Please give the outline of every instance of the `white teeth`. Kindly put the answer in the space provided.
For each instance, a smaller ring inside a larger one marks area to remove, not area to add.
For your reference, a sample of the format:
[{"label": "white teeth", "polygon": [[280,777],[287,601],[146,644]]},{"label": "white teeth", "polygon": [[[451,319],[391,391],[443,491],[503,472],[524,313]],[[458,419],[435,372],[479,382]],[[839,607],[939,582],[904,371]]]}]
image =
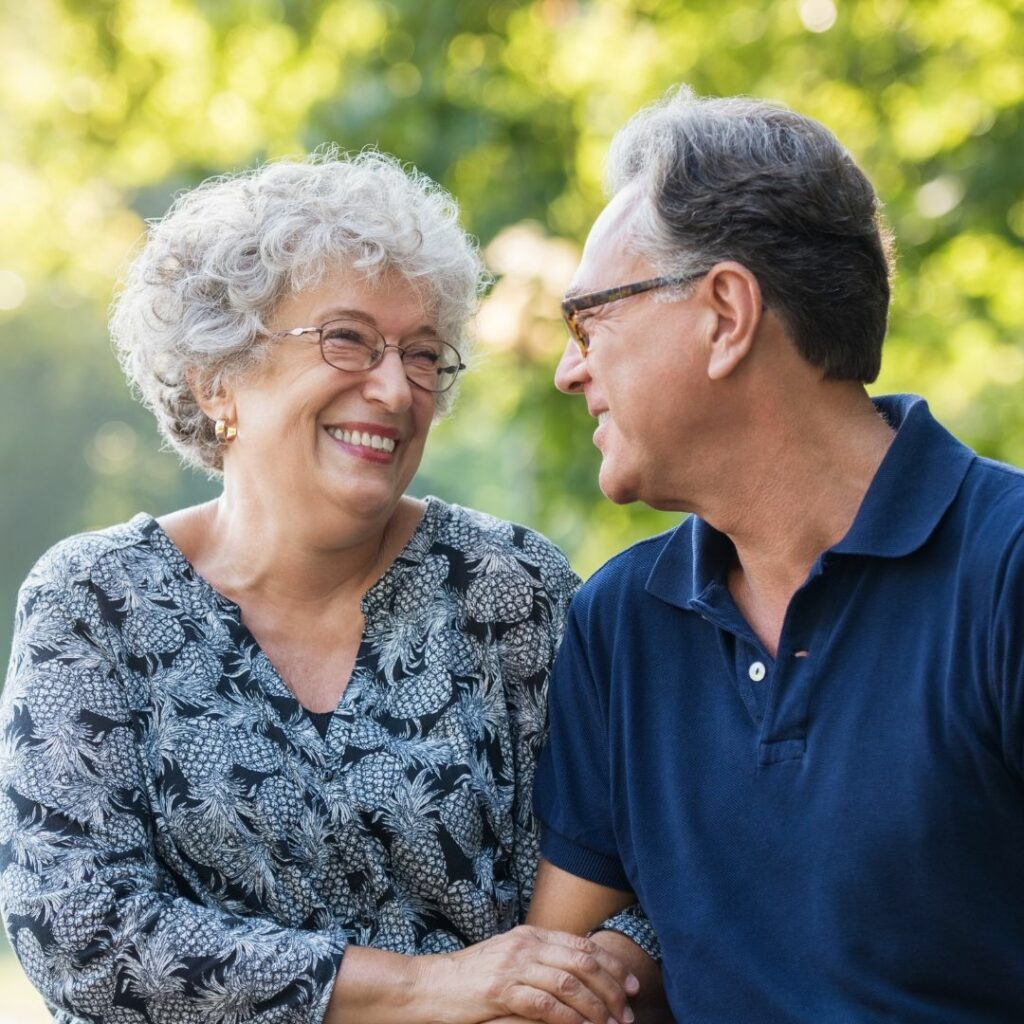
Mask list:
[{"label": "white teeth", "polygon": [[330,427],[326,430],[333,437],[351,445],[362,446],[389,453],[394,451],[397,443],[390,438],[364,432],[346,430]]},{"label": "white teeth", "polygon": [[598,414],[598,424],[603,425],[607,420],[609,413],[606,411]]}]

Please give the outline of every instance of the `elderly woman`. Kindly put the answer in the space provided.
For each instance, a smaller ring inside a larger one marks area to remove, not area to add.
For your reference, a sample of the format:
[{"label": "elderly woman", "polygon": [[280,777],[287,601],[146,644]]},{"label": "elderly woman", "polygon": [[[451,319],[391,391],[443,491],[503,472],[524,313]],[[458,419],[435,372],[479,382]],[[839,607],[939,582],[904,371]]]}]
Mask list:
[{"label": "elderly woman", "polygon": [[[22,589],[0,723],[0,900],[12,944],[58,1022],[181,1024],[196,1022],[478,1022],[509,1015],[558,1023],[633,1019],[625,998],[637,987],[621,961],[590,940],[524,925],[538,854],[530,803],[535,757],[544,734],[547,672],[577,580],[556,548],[535,533],[459,507],[406,495],[434,420],[448,409],[464,360],[464,329],[477,297],[482,268],[449,197],[429,180],[374,152],[349,159],[328,154],[207,183],[182,197],[150,234],[115,305],[111,329],[128,374],[184,461],[223,477],[223,493],[207,504],[70,538],[42,557]],[[646,944],[651,940],[643,920],[627,912],[608,924]]]}]

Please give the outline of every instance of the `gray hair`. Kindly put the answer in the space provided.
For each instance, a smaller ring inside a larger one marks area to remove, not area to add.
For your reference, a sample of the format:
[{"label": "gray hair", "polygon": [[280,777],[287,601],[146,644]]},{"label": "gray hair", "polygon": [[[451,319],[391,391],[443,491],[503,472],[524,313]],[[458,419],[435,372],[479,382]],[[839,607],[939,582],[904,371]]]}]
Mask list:
[{"label": "gray hair", "polygon": [[[330,271],[342,264],[371,279],[391,271],[423,289],[441,334],[465,354],[469,345],[467,326],[487,279],[474,241],[459,227],[457,203],[430,178],[373,149],[352,156],[327,146],[301,161],[274,161],[248,172],[212,178],[178,197],[164,218],[150,222],[145,243],[129,266],[111,312],[111,333],[123,368],[143,402],[155,413],[161,433],[186,463],[216,474],[222,471],[222,451],[211,422],[198,406],[192,387],[203,381],[212,391],[226,380],[237,378],[257,367],[271,342],[266,325],[284,296],[314,286]],[[437,396],[438,415],[449,410],[455,389]]]},{"label": "gray hair", "polygon": [[891,238],[880,218],[880,203],[871,184],[836,138],[821,124],[776,104],[744,98],[700,98],[683,86],[635,115],[612,141],[607,182],[613,194],[628,185],[636,185],[640,196],[632,223],[630,246],[667,275],[701,272],[726,259],[741,263],[758,278],[766,305],[776,311],[801,355],[829,378],[872,382],[878,375],[887,320],[893,263]]}]

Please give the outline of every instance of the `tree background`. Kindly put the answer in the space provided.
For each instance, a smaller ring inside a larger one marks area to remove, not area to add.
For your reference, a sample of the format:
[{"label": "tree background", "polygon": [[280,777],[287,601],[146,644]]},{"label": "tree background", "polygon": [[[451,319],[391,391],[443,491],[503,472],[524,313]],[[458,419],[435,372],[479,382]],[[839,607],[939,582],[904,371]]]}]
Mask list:
[{"label": "tree background", "polygon": [[[478,319],[479,351],[456,414],[438,427],[414,487],[536,526],[560,543],[584,575],[628,542],[674,523],[673,517],[604,502],[595,486],[597,460],[583,403],[556,395],[550,379],[564,340],[557,304],[589,224],[602,204],[601,173],[609,137],[640,106],[681,80],[708,94],[744,93],[782,101],[830,125],[874,179],[899,242],[899,273],[883,376],[875,390],[919,390],[956,434],[986,455],[1024,464],[1024,233],[1023,0],[689,0],[466,0],[430,3],[412,0],[1,0],[0,37],[0,660],[6,663],[16,588],[38,555],[61,536],[125,519],[141,508],[157,514],[213,495],[215,487],[162,451],[147,412],[131,401],[105,334],[105,315],[118,272],[149,217],[162,215],[176,192],[214,174],[333,142],[349,150],[375,145],[415,164],[454,192],[497,277]],[[23,1024],[34,1017],[10,998],[2,1011]]]},{"label": "tree background", "polygon": [[438,2],[358,0],[11,0],[0,22],[0,434],[0,658],[6,661],[16,587],[39,553],[65,534],[122,520],[141,508],[158,513],[214,494],[214,486],[161,451],[148,413],[129,398],[110,349],[104,316],[119,270],[149,217],[162,215],[176,192],[214,174],[332,142],[351,150],[372,144],[414,163],[454,192],[498,279],[478,318],[479,353],[456,416],[438,427],[414,487],[527,523],[551,534],[585,574],[632,539],[671,524],[672,517],[603,502],[595,486],[597,457],[582,403],[558,396],[549,381],[564,339],[556,305],[589,224],[602,204],[601,175],[607,141],[631,113],[679,80],[709,94],[745,93],[782,101],[829,124],[875,180],[900,244],[899,276],[881,390],[920,390],[957,434],[986,455],[1024,463],[1024,410],[1018,398],[1024,371],[1024,136],[1022,132],[1024,5],[1020,0],[789,0],[760,4],[742,0],[563,0]]}]

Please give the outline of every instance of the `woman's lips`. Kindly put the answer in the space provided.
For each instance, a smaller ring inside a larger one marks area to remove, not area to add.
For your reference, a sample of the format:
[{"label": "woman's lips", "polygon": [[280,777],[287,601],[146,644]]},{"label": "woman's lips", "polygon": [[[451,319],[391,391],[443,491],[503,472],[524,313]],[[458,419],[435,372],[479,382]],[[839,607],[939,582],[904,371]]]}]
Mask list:
[{"label": "woman's lips", "polygon": [[397,432],[391,429],[367,424],[347,424],[343,426],[326,426],[325,431],[348,452],[358,457],[375,462],[392,462],[399,443]]}]

